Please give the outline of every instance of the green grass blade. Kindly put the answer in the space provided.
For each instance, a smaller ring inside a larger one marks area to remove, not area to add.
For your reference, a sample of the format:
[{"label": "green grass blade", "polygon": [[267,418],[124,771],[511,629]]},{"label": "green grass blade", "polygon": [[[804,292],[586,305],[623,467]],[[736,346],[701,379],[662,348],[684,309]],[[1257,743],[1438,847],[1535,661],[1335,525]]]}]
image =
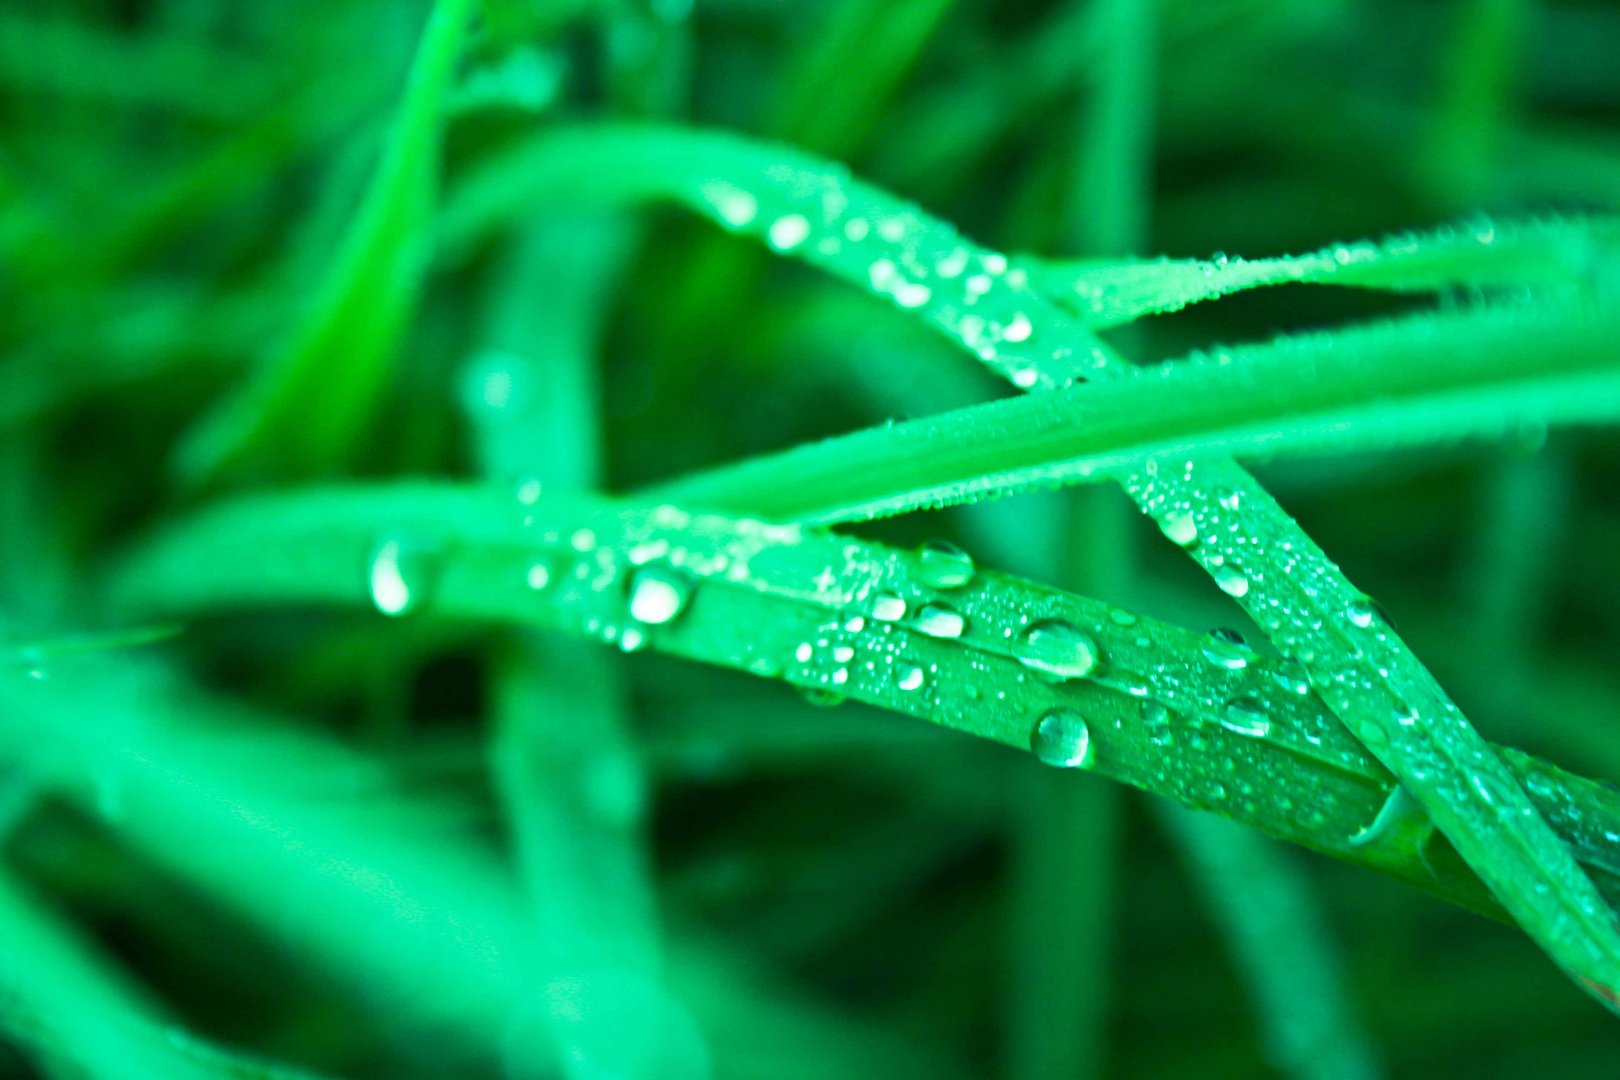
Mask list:
[{"label": "green grass blade", "polygon": [[1620,416],[1620,319],[1594,304],[1552,307],[1503,307],[1456,315],[1431,315],[1238,347],[1037,396],[991,403],[847,435],[659,485],[646,496],[690,506],[821,523],[856,520],[1065,482],[1107,480],[1162,455],[1230,453],[1268,457],[1453,441],[1471,435],[1498,435],[1527,423],[1606,420]]},{"label": "green grass blade", "polygon": [[1258,259],[1228,258],[1085,263],[1032,260],[1031,275],[1039,287],[1095,330],[1107,328],[1250,289],[1287,284],[1330,285],[1406,292],[1460,289],[1497,290],[1521,285],[1568,292],[1586,287],[1602,258],[1612,259],[1620,245],[1620,220],[1601,218],[1514,221],[1479,220],[1424,234],[1409,234],[1332,247],[1305,255]]},{"label": "green grass blade", "polygon": [[[1227,592],[1239,600],[1285,654],[1310,666],[1313,682],[1345,724],[1395,772],[1529,934],[1570,974],[1608,1003],[1620,995],[1620,933],[1593,886],[1497,758],[1414,655],[1292,519],[1235,463],[1217,458],[1194,463],[1169,461],[1124,477],[1125,491],[1171,535],[1187,535],[1189,552]],[[748,161],[750,147],[718,137],[608,131],[595,146],[574,142],[592,175],[614,177],[632,162],[659,178],[639,193],[709,204],[722,221],[900,304],[971,350],[1022,389],[1051,389],[1086,374],[1112,379],[1130,369],[1085,330],[1030,290],[1027,273],[997,253],[964,245],[951,229],[821,163],[783,155],[774,165]],[[535,181],[548,193],[569,187],[569,165],[557,159],[557,145],[540,142],[487,168],[512,170],[504,179],[485,172],[450,232],[472,233],[538,193],[523,186]],[[602,185],[610,199],[635,194],[621,182]],[[1614,399],[1612,384],[1586,388]]]},{"label": "green grass blade", "polygon": [[342,463],[374,414],[377,394],[387,381],[392,357],[411,312],[426,266],[445,96],[450,85],[474,0],[438,0],[428,18],[405,92],[375,175],[325,277],[318,283],[310,311],[255,375],[190,434],[179,450],[178,469],[190,483],[204,483],[244,468],[305,475],[328,472]]},{"label": "green grass blade", "polygon": [[1326,921],[1303,873],[1290,861],[1288,852],[1275,849],[1264,839],[1213,816],[1159,803],[1156,816],[1184,859],[1246,982],[1260,1020],[1268,1063],[1301,1080],[1370,1080],[1382,1073],[1344,995],[1337,952],[1322,927]]},{"label": "green grass blade", "polygon": [[[398,589],[376,590],[379,542],[406,538],[420,555],[401,580],[416,610],[566,630],[630,649],[648,647],[863,701],[1024,749],[1039,719],[1055,708],[1083,716],[1092,742],[1086,765],[1099,774],[1229,816],[1276,836],[1385,871],[1477,910],[1498,910],[1469,868],[1430,845],[1413,847],[1399,830],[1370,830],[1396,789],[1387,772],[1310,693],[1304,669],[1089,600],[984,571],[963,588],[941,592],[917,560],[876,545],[813,531],[615,504],[522,504],[501,493],[444,484],[339,489],[245,499],[208,510],[152,542],[118,576],[118,606],[139,611],[193,614],[265,606],[366,605],[393,598]],[[1527,757],[1510,757],[1516,775],[1525,779],[1533,801],[1611,896],[1620,896],[1620,865],[1603,833],[1620,829],[1620,797]],[[1087,677],[1053,683],[1035,677],[1018,655],[1024,629],[1046,619],[1062,620],[1090,638],[1102,659]],[[546,566],[544,589],[529,586],[534,566]]]}]

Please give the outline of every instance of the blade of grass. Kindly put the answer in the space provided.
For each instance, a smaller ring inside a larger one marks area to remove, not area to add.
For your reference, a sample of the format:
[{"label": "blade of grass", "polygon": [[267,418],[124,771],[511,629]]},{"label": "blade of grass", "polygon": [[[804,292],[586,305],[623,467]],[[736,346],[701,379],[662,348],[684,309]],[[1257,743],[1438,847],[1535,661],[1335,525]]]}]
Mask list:
[{"label": "blade of grass", "polygon": [[0,963],[0,1026],[48,1071],[66,1067],[98,1080],[138,1076],[160,1076],[183,1080],[314,1080],[313,1073],[255,1060],[204,1043],[175,1026],[109,959],[5,872],[0,874],[0,921],[12,939]]},{"label": "blade of grass", "polygon": [[1121,325],[1146,315],[1165,313],[1248,289],[1294,283],[1400,291],[1481,290],[1531,286],[1569,291],[1586,287],[1600,257],[1612,257],[1620,245],[1620,219],[1599,217],[1496,222],[1483,219],[1424,234],[1408,234],[1336,246],[1305,255],[1263,259],[1170,260],[1082,263],[1035,259],[1030,270],[1037,286],[1095,330]]},{"label": "blade of grass", "polygon": [[387,380],[392,356],[414,305],[428,256],[428,224],[433,204],[444,103],[474,0],[438,0],[429,15],[390,136],[362,205],[324,279],[318,285],[308,314],[250,381],[193,430],[179,450],[177,466],[188,483],[203,484],[248,467],[300,474],[328,472],[341,463],[374,414],[376,396]]},{"label": "blade of grass", "polygon": [[1595,304],[1552,307],[1506,306],[1459,314],[1428,315],[1228,349],[1038,396],[1000,401],[854,433],[657,485],[644,495],[689,506],[821,523],[857,520],[1060,483],[1107,480],[1168,454],[1234,453],[1263,456],[1446,442],[1471,435],[1497,435],[1531,422],[1598,421],[1620,417],[1620,320]]},{"label": "blade of grass", "polygon": [[[694,1066],[667,1057],[698,1041],[688,1018],[680,1025],[684,1040],[667,1029],[685,1015],[657,984],[660,948],[654,898],[641,838],[647,783],[624,713],[625,692],[611,657],[582,642],[523,636],[499,657],[491,681],[495,723],[489,754],[533,914],[541,967],[572,973],[581,988],[630,994],[648,1004],[627,1017],[612,1009],[579,1017],[555,1008],[544,1019],[574,1061],[592,1062],[591,1068],[633,1074],[660,1066],[680,1074]],[[586,217],[536,226],[521,235],[496,281],[485,352],[472,362],[466,403],[486,473],[555,492],[587,492],[596,482],[599,465],[594,368],[601,317],[631,240],[622,223]]]},{"label": "blade of grass", "polygon": [[[203,512],[151,542],[118,573],[113,608],[179,614],[271,606],[374,604],[371,569],[380,537],[433,538],[408,577],[422,608],[442,616],[557,628],[633,648],[648,647],[846,696],[1021,748],[1029,746],[1035,724],[1054,708],[1085,718],[1091,744],[1087,767],[1105,776],[1229,816],[1276,836],[1390,873],[1476,910],[1498,910],[1468,866],[1430,845],[1421,852],[1369,827],[1398,788],[1379,764],[1308,690],[1304,669],[1090,600],[987,572],[948,594],[931,588],[915,557],[829,534],[622,504],[521,503],[488,490],[427,484],[318,491],[243,499]],[[1507,758],[1535,802],[1611,896],[1620,896],[1620,865],[1603,833],[1620,828],[1620,797],[1521,754]],[[1049,618],[1067,622],[1091,639],[1102,659],[1092,676],[1053,684],[1033,677],[1017,655],[1029,625]],[[629,615],[638,586],[665,602],[680,598],[674,618],[648,624]],[[547,567],[545,589],[527,585],[536,565]]]},{"label": "blade of grass", "polygon": [[[1565,971],[1607,1004],[1620,998],[1620,933],[1594,888],[1506,769],[1419,661],[1332,562],[1246,473],[1230,460],[1215,458],[1196,463],[1169,461],[1123,478],[1125,491],[1169,533],[1187,536],[1189,553],[1244,606],[1285,654],[1310,668],[1312,682],[1349,729],[1409,786],[1426,811],[1522,926]],[[555,141],[529,144],[487,166],[450,231],[474,232],[538,193],[526,187],[537,180],[547,192],[596,176],[598,193],[617,199],[636,192],[620,179],[627,166],[660,182],[642,182],[640,193],[706,203],[722,221],[896,302],[971,350],[1022,389],[1057,387],[1090,371],[1101,378],[1116,378],[1130,367],[1101,348],[1094,337],[1029,290],[1027,276],[998,253],[966,247],[950,228],[848,177],[827,163],[786,155],[766,163],[750,156],[762,151],[714,136],[612,131],[573,135],[580,157],[560,162]]]},{"label": "blade of grass", "polygon": [[1288,852],[1274,849],[1267,840],[1217,817],[1158,802],[1154,814],[1187,865],[1244,978],[1262,1027],[1262,1040],[1269,1063],[1293,1076],[1314,1080],[1369,1080],[1382,1072],[1344,994],[1339,959],[1307,877],[1290,861]]}]

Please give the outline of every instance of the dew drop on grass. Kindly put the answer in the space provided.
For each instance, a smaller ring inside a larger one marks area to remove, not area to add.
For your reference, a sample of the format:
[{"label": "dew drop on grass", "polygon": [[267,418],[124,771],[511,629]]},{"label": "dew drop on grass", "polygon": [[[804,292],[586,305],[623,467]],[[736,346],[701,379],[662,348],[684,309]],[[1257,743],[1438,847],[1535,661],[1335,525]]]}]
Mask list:
[{"label": "dew drop on grass", "polygon": [[871,612],[873,618],[882,622],[896,622],[905,617],[907,607],[905,600],[893,592],[880,592],[874,597]]},{"label": "dew drop on grass", "polygon": [[1367,597],[1358,597],[1350,602],[1347,608],[1347,614],[1352,624],[1359,628],[1365,629],[1371,626],[1376,612],[1376,608],[1373,602]]},{"label": "dew drop on grass", "polygon": [[1258,701],[1251,697],[1244,696],[1232,700],[1221,714],[1220,721],[1225,728],[1237,734],[1252,737],[1264,737],[1270,733],[1271,721],[1264,708]]},{"label": "dew drop on grass", "polygon": [[900,690],[909,692],[918,690],[923,686],[925,679],[925,674],[921,668],[913,665],[908,665],[901,668],[898,673],[897,684]]},{"label": "dew drop on grass", "polygon": [[1273,681],[1288,692],[1301,696],[1310,694],[1310,684],[1308,674],[1304,667],[1295,661],[1284,660],[1272,672]]},{"label": "dew drop on grass", "polygon": [[1040,717],[1032,730],[1030,743],[1033,753],[1040,762],[1054,767],[1079,768],[1087,764],[1090,752],[1090,732],[1084,719],[1076,710],[1060,707],[1047,712]]},{"label": "dew drop on grass", "polygon": [[1170,725],[1170,713],[1168,708],[1160,702],[1150,701],[1143,705],[1143,720],[1150,742],[1157,746],[1168,746],[1174,741]]},{"label": "dew drop on grass", "polygon": [[767,238],[770,245],[778,251],[788,251],[800,245],[810,234],[810,223],[802,214],[785,214],[772,222],[767,231]]},{"label": "dew drop on grass", "polygon": [[418,609],[429,600],[437,584],[443,565],[443,552],[440,546],[411,539],[395,537],[379,543],[369,562],[367,578],[370,595],[374,605],[384,616],[399,617]]},{"label": "dew drop on grass", "polygon": [[918,577],[923,583],[935,588],[946,589],[961,587],[971,581],[975,571],[974,561],[965,551],[946,541],[935,540],[924,543],[918,550]]},{"label": "dew drop on grass", "polygon": [[1228,628],[1216,628],[1210,632],[1202,647],[1202,654],[1207,661],[1217,667],[1232,671],[1243,670],[1256,655],[1248,646],[1240,633]]},{"label": "dew drop on grass", "polygon": [[682,612],[689,601],[693,589],[689,578],[674,569],[662,566],[646,566],[636,571],[630,583],[629,614],[638,622],[649,625],[661,625],[671,622]]},{"label": "dew drop on grass", "polygon": [[1083,678],[1095,669],[1099,656],[1099,650],[1095,640],[1072,624],[1063,620],[1051,619],[1033,623],[1024,629],[1014,641],[1012,653],[1025,667],[1064,679]]},{"label": "dew drop on grass", "polygon": [[546,589],[552,580],[552,570],[549,564],[543,560],[538,560],[531,564],[526,573],[525,579],[529,588],[538,591]]},{"label": "dew drop on grass", "polygon": [[953,607],[942,603],[934,602],[924,605],[918,612],[915,624],[917,629],[921,632],[937,638],[959,638],[966,628],[966,621],[963,615]]},{"label": "dew drop on grass", "polygon": [[1250,586],[1250,580],[1243,572],[1232,567],[1223,565],[1218,567],[1213,567],[1211,571],[1217,585],[1222,591],[1235,598],[1242,598],[1248,593]]},{"label": "dew drop on grass", "polygon": [[1173,543],[1187,549],[1197,543],[1199,536],[1197,525],[1192,515],[1183,511],[1169,511],[1157,520],[1162,533]]}]

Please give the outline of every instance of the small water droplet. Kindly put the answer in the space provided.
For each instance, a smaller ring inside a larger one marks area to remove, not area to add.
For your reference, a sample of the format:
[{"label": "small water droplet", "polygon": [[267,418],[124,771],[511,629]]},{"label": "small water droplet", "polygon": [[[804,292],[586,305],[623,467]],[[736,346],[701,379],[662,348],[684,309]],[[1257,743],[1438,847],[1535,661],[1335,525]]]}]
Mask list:
[{"label": "small water droplet", "polygon": [[1170,710],[1163,704],[1156,701],[1148,701],[1143,705],[1143,721],[1148,733],[1149,740],[1156,746],[1167,746],[1173,743],[1173,735],[1170,725]]},{"label": "small water droplet", "polygon": [[917,690],[923,686],[925,679],[925,674],[920,667],[908,665],[900,669],[897,684],[900,690],[909,692]]},{"label": "small water droplet", "polygon": [[1375,604],[1368,598],[1364,596],[1352,600],[1347,607],[1347,614],[1351,623],[1357,627],[1365,629],[1371,626],[1376,612]]},{"label": "small water droplet", "polygon": [[1162,532],[1172,543],[1187,549],[1197,543],[1199,536],[1197,525],[1192,515],[1183,511],[1169,511],[1158,519],[1158,524]]},{"label": "small water droplet", "polygon": [[1255,698],[1244,696],[1231,701],[1221,715],[1220,720],[1222,726],[1237,734],[1252,737],[1264,737],[1270,733],[1271,721],[1264,708]]},{"label": "small water droplet", "polygon": [[1274,682],[1288,692],[1302,696],[1310,694],[1309,676],[1302,664],[1289,660],[1285,660],[1280,662],[1271,674]]},{"label": "small water droplet", "polygon": [[921,632],[937,638],[956,638],[961,636],[966,626],[966,620],[961,613],[949,605],[937,602],[924,604],[917,614],[915,626]]},{"label": "small water droplet", "polygon": [[686,607],[692,592],[692,583],[684,574],[666,566],[650,565],[638,569],[631,579],[630,588],[629,611],[632,618],[646,625],[662,625],[673,621]]},{"label": "small water droplet", "polygon": [[1040,716],[1032,731],[1030,745],[1038,761],[1051,766],[1070,768],[1084,767],[1090,755],[1090,738],[1089,729],[1084,719],[1077,711],[1067,708],[1056,708]]},{"label": "small water droplet", "polygon": [[829,708],[842,704],[846,699],[846,695],[823,688],[813,687],[797,687],[800,696],[808,703],[816,707]]},{"label": "small water droplet", "polygon": [[1095,640],[1072,624],[1063,620],[1051,619],[1032,623],[1021,632],[1013,644],[1013,655],[1026,667],[1065,679],[1083,678],[1095,669],[1100,654]]},{"label": "small water droplet", "polygon": [[918,550],[918,579],[933,588],[948,589],[960,587],[971,581],[975,571],[974,561],[965,551],[953,544],[939,540],[932,540],[923,544]]},{"label": "small water droplet", "polygon": [[874,597],[871,612],[873,619],[884,622],[896,622],[905,617],[907,609],[906,600],[891,592],[880,592]]},{"label": "small water droplet", "polygon": [[835,662],[842,664],[846,664],[852,661],[855,656],[855,651],[853,647],[846,644],[833,647],[832,654]]},{"label": "small water droplet", "polygon": [[844,628],[847,632],[854,633],[859,633],[865,629],[865,617],[858,615],[852,615],[844,622]]}]

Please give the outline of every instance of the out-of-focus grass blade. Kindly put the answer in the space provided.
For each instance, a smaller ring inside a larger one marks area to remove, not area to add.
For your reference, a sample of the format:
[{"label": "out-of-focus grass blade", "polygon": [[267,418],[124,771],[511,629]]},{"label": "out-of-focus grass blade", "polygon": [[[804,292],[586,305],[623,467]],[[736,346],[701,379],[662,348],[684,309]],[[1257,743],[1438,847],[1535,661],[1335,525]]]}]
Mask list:
[{"label": "out-of-focus grass blade", "polygon": [[1289,852],[1273,848],[1267,840],[1217,817],[1160,803],[1155,815],[1177,848],[1232,954],[1255,1005],[1268,1063],[1301,1080],[1371,1080],[1382,1072],[1344,994],[1337,953],[1324,928],[1327,921],[1302,871],[1289,860]]},{"label": "out-of-focus grass blade", "polygon": [[[442,485],[343,488],[240,500],[199,514],[151,543],[122,568],[115,606],[180,614],[275,605],[362,605],[565,629],[633,650],[648,647],[785,681],[821,694],[842,695],[1053,757],[1048,739],[1056,723],[1071,764],[1229,816],[1279,837],[1389,872],[1468,906],[1494,911],[1488,892],[1465,866],[1432,845],[1412,847],[1408,831],[1372,827],[1399,787],[1309,691],[1306,670],[1294,661],[1270,661],[1226,639],[1192,633],[1086,599],[988,572],[944,590],[931,561],[844,537],[658,508],[522,502],[502,493]],[[1508,758],[1537,808],[1612,896],[1620,896],[1620,863],[1603,833],[1620,829],[1620,797],[1520,754]],[[1047,682],[1054,667],[1075,677]]]},{"label": "out-of-focus grass blade", "polygon": [[[821,523],[863,519],[1058,483],[1110,479],[1163,455],[1224,453],[1266,457],[1443,442],[1476,435],[1498,436],[1528,423],[1601,421],[1620,418],[1620,319],[1597,304],[1518,306],[1451,315],[1430,315],[1234,348],[1152,368],[1133,369],[1123,378],[971,407],[928,418],[874,428],[658,485],[646,496],[690,506]],[[1217,572],[1216,581],[1229,591],[1248,586]]]},{"label": "out-of-focus grass blade", "polygon": [[244,1057],[194,1039],[162,1014],[140,989],[97,950],[7,874],[0,874],[0,922],[13,939],[0,962],[0,1026],[45,1067],[71,1068],[97,1080],[141,1076],[173,1078],[177,1080],[314,1080],[313,1074]]},{"label": "out-of-focus grass blade", "polygon": [[1481,220],[1424,234],[1405,234],[1376,241],[1339,245],[1310,254],[1266,259],[1165,260],[1087,263],[1033,260],[1029,271],[1039,287],[1093,328],[1103,329],[1247,289],[1293,283],[1346,286],[1397,291],[1480,290],[1527,286],[1571,292],[1588,286],[1606,258],[1611,264],[1620,252],[1620,219],[1593,218],[1516,221]]},{"label": "out-of-focus grass blade", "polygon": [[201,484],[244,469],[280,474],[318,474],[339,467],[374,414],[375,398],[387,379],[391,359],[412,310],[429,251],[428,223],[434,199],[444,102],[474,0],[438,0],[428,18],[406,90],[376,174],[325,278],[318,283],[310,310],[259,371],[189,435],[179,450],[178,469],[190,483]]}]

